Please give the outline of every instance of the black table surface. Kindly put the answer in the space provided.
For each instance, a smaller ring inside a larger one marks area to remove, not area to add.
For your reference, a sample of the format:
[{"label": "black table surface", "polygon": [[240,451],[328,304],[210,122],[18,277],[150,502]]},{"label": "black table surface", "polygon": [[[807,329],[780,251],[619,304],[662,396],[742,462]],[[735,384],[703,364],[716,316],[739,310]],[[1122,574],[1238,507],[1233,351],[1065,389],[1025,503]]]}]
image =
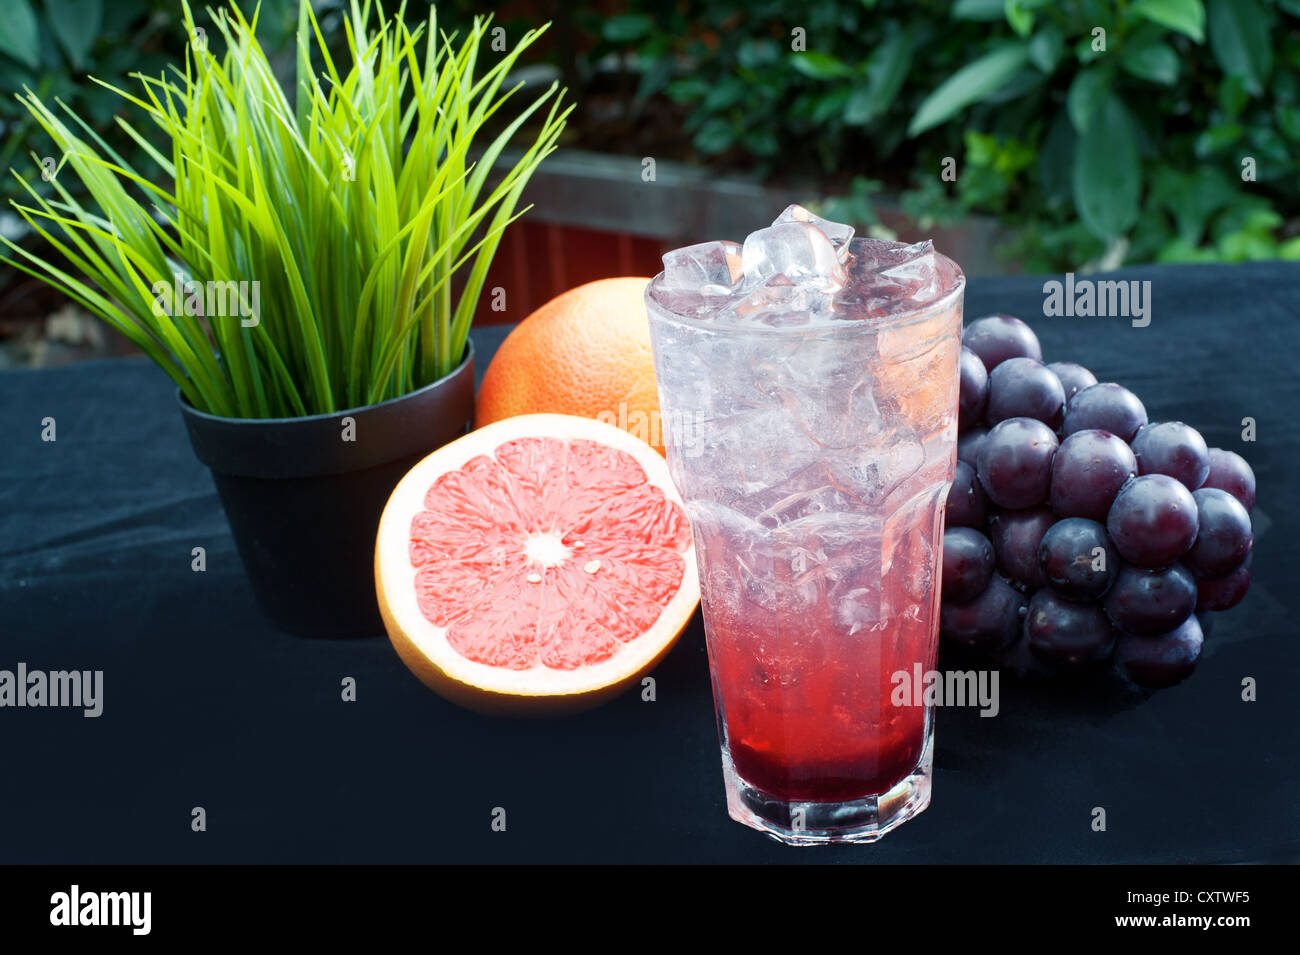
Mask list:
[{"label": "black table surface", "polygon": [[[657,701],[631,693],[584,715],[530,722],[481,717],[430,694],[402,665],[386,639],[317,642],[278,633],[258,616],[209,474],[192,454],[168,379],[142,358],[0,374],[0,669],[103,669],[105,711],[95,720],[69,709],[0,709],[0,863],[800,862],[810,863],[1291,861],[1300,858],[1300,683],[1295,492],[1300,384],[1300,266],[1261,263],[1232,266],[1157,266],[1125,270],[1112,277],[1151,281],[1152,321],[1142,329],[1121,318],[1045,318],[1041,276],[971,280],[966,317],[998,311],[1024,316],[1041,336],[1047,360],[1075,360],[1139,393],[1154,420],[1181,419],[1200,429],[1209,443],[1242,452],[1259,477],[1253,588],[1238,608],[1217,616],[1198,670],[1184,685],[1148,697],[1065,686],[1003,683],[1000,715],[988,720],[971,709],[939,709],[931,808],[873,846],[791,849],[733,822],[726,815],[703,637],[698,615],[657,672]],[[475,331],[482,370],[505,330]],[[190,570],[194,546],[207,548],[207,572]],[[191,831],[192,808],[206,809],[207,832]],[[1242,442],[1242,418],[1256,420],[1257,441]],[[1106,808],[1106,832],[1092,831],[1093,807]],[[1241,700],[1246,677],[1258,681],[1258,701]],[[340,699],[346,676],[357,681],[357,701]],[[57,441],[40,440],[46,417],[56,419]],[[495,808],[506,809],[506,831],[490,826]]]}]

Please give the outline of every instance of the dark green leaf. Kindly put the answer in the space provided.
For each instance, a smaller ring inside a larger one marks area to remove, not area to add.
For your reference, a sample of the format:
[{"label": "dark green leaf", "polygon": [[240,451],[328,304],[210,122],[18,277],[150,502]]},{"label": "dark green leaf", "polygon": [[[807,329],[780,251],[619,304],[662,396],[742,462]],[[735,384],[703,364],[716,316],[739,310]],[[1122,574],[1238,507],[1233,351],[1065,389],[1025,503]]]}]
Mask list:
[{"label": "dark green leaf", "polygon": [[709,92],[709,85],[703,81],[696,78],[680,78],[669,83],[666,89],[666,93],[673,101],[681,103],[694,103],[702,99]]},{"label": "dark green leaf", "polygon": [[1143,18],[1189,36],[1198,43],[1203,41],[1205,30],[1205,11],[1201,0],[1138,0],[1130,10],[1132,16]]},{"label": "dark green leaf", "polygon": [[883,114],[893,102],[906,78],[912,55],[912,37],[909,31],[895,30],[886,40],[877,46],[868,59],[864,69],[866,82],[855,87],[845,104],[844,121],[851,125],[862,125]]},{"label": "dark green leaf", "polygon": [[1290,164],[1290,154],[1284,141],[1276,130],[1265,127],[1257,127],[1250,132],[1249,139],[1253,154],[1258,160],[1261,168],[1260,180],[1274,178],[1270,175],[1266,176],[1264,170],[1282,169]]},{"label": "dark green leaf", "polygon": [[1230,119],[1238,116],[1249,100],[1249,95],[1246,91],[1243,80],[1236,76],[1226,76],[1220,84],[1218,94],[1219,106]]},{"label": "dark green leaf", "polygon": [[740,102],[745,99],[748,87],[743,81],[738,78],[732,77],[719,83],[711,88],[705,96],[700,107],[704,111],[710,113],[725,109]]},{"label": "dark green leaf", "polygon": [[98,38],[102,22],[103,10],[102,0],[46,0],[46,9],[51,30],[74,65],[79,69],[85,65],[86,55]]},{"label": "dark green leaf", "polygon": [[737,62],[745,69],[756,70],[772,65],[778,62],[780,58],[780,51],[778,45],[769,38],[759,38],[743,42],[737,51]]},{"label": "dark green leaf", "polygon": [[[31,86],[34,82],[34,75],[30,70],[15,62],[0,58],[0,89],[7,90],[19,90],[25,85]],[[10,112],[12,103],[12,111],[16,114],[18,108],[16,102],[12,101],[0,103],[0,115]],[[11,134],[8,129],[2,129],[0,133],[6,137]]]},{"label": "dark green leaf", "polygon": [[1135,130],[1122,100],[1111,94],[1103,103],[1076,144],[1072,181],[1075,203],[1081,220],[1091,233],[1104,241],[1121,237],[1137,220],[1141,187],[1141,171]]},{"label": "dark green leaf", "polygon": [[1275,72],[1271,87],[1272,94],[1277,102],[1288,105],[1300,103],[1300,84],[1295,73],[1288,70],[1280,70]]},{"label": "dark green leaf", "polygon": [[863,83],[855,87],[850,94],[846,102],[843,113],[844,123],[851,125],[864,125],[870,121],[876,113],[876,101],[869,84]]},{"label": "dark green leaf", "polygon": [[1272,68],[1272,49],[1270,35],[1271,19],[1270,10],[1256,0],[1209,0],[1209,34],[1211,51],[1226,75],[1241,77],[1248,92],[1254,95],[1260,95]]},{"label": "dark green leaf", "polygon": [[1207,129],[1197,138],[1194,149],[1196,155],[1203,158],[1218,152],[1240,140],[1244,131],[1240,124],[1233,122],[1215,124]]},{"label": "dark green leaf", "polygon": [[707,121],[694,136],[693,141],[695,148],[704,155],[715,155],[729,149],[735,142],[735,131],[731,124],[725,120],[716,118]]},{"label": "dark green leaf", "polygon": [[636,100],[642,102],[662,91],[671,79],[675,68],[674,61],[668,57],[661,57],[652,61],[642,74],[636,92]]},{"label": "dark green leaf", "polygon": [[1070,120],[1076,132],[1081,135],[1087,132],[1093,117],[1101,105],[1109,97],[1111,81],[1109,71],[1099,66],[1091,66],[1086,68],[1077,74],[1069,89],[1067,96],[1067,108]]},{"label": "dark green leaf", "polygon": [[816,97],[815,103],[808,114],[812,123],[820,125],[836,117],[841,116],[846,108],[851,92],[849,88],[841,85],[836,87],[829,92]]},{"label": "dark green leaf", "polygon": [[39,65],[39,40],[37,19],[28,0],[5,0],[0,6],[0,52],[34,69]]},{"label": "dark green leaf", "polygon": [[1072,191],[1071,176],[1076,136],[1066,110],[1060,110],[1049,128],[1039,152],[1039,176],[1040,186],[1049,205],[1057,206],[1069,201]]},{"label": "dark green leaf", "polygon": [[791,53],[791,61],[796,70],[813,79],[824,80],[842,78],[851,72],[849,67],[834,56],[816,51],[803,51]]},{"label": "dark green leaf", "polygon": [[[1042,86],[1046,79],[1043,74],[1033,69],[1026,68],[997,90],[989,95],[982,101],[984,105],[1005,103],[1019,99],[1028,93]],[[1017,128],[1023,128],[1024,124],[1017,121],[1011,124]]]},{"label": "dark green leaf", "polygon": [[952,9],[951,14],[954,19],[989,22],[1002,20],[1005,14],[1005,0],[957,0]]},{"label": "dark green leaf", "polygon": [[1282,134],[1293,141],[1300,142],[1300,107],[1294,106],[1278,107],[1277,114],[1277,125]]},{"label": "dark green leaf", "polygon": [[1194,172],[1186,173],[1162,166],[1157,167],[1152,177],[1149,200],[1150,204],[1168,209],[1174,217],[1179,237],[1194,245],[1200,242],[1209,218],[1220,210],[1232,204],[1238,193],[1221,172],[1201,165]]},{"label": "dark green leaf", "polygon": [[1154,42],[1141,46],[1124,49],[1121,55],[1121,64],[1124,70],[1138,78],[1165,85],[1173,84],[1177,79],[1179,64],[1177,55],[1171,47],[1162,42]]},{"label": "dark green leaf", "polygon": [[1093,45],[1097,38],[1095,38],[1090,34],[1076,41],[1074,49],[1077,60],[1081,63],[1086,64],[1091,63],[1100,57],[1104,55],[1105,50],[1098,50],[1094,49]]},{"label": "dark green leaf", "polygon": [[608,42],[618,44],[630,43],[641,39],[650,33],[653,29],[654,24],[649,16],[642,14],[626,14],[610,17],[605,20],[601,27],[601,35]]},{"label": "dark green leaf", "polygon": [[1048,23],[1036,32],[1029,42],[1029,56],[1034,65],[1045,74],[1050,75],[1056,67],[1064,51],[1064,40],[1062,32],[1055,24]]},{"label": "dark green leaf", "polygon": [[1007,22],[1016,33],[1023,38],[1029,36],[1033,29],[1035,15],[1032,9],[1036,4],[1022,0],[1005,0],[1004,7],[1004,14]]},{"label": "dark green leaf", "polygon": [[1020,72],[1028,60],[1027,44],[1017,43],[996,48],[963,67],[945,81],[921,103],[908,128],[908,134],[913,136],[947,121],[967,106],[981,100],[995,92]]}]

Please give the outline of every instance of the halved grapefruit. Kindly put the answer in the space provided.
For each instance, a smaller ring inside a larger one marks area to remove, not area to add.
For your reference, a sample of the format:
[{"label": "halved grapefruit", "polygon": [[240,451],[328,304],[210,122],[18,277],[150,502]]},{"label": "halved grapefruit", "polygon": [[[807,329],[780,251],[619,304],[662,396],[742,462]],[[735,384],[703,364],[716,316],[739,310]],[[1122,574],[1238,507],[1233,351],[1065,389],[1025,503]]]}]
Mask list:
[{"label": "halved grapefruit", "polygon": [[421,460],[397,485],[380,520],[375,557],[376,589],[389,636],[401,659],[427,686],[451,701],[480,712],[541,715],[585,709],[611,698],[655,667],[684,628],[700,599],[691,531],[663,458],[645,442],[610,424],[569,415],[533,414],[505,419],[472,432]]}]

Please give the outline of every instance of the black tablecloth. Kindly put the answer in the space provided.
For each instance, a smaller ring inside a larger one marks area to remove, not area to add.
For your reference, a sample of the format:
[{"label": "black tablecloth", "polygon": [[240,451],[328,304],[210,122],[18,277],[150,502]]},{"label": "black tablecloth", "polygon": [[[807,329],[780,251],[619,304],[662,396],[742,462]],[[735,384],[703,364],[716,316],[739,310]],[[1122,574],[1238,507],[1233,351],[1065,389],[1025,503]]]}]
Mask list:
[{"label": "black tablecloth", "polygon": [[[974,279],[967,292],[967,317],[998,310],[1024,316],[1041,336],[1048,360],[1076,360],[1138,392],[1154,419],[1180,418],[1199,428],[1210,443],[1241,451],[1259,476],[1253,589],[1243,605],[1217,617],[1199,669],[1185,685],[1147,698],[1067,687],[1002,685],[1002,714],[982,720],[973,709],[938,710],[933,805],[875,846],[790,850],[729,820],[725,810],[702,630],[698,617],[656,673],[658,701],[645,704],[634,692],[590,713],[553,721],[517,722],[465,713],[428,692],[401,664],[386,639],[314,642],[274,632],[256,611],[208,472],[193,458],[169,381],[142,359],[0,374],[0,669],[103,669],[104,713],[94,720],[74,710],[0,709],[0,861],[77,863],[697,861],[830,862],[1152,862],[1281,860],[1300,858],[1300,636],[1298,632],[1296,495],[1300,266],[1250,263],[1231,267],[1148,267],[1116,276],[1152,281],[1152,321],[1143,329],[1117,318],[1043,318],[1043,278]],[[504,331],[486,328],[474,334],[483,367]],[[1244,677],[1258,680],[1258,702],[1240,700]],[[207,548],[207,572],[190,570],[195,545]],[[1241,420],[1256,419],[1258,441],[1243,445]],[[344,677],[357,679],[357,702],[340,700]],[[191,809],[206,809],[207,832],[191,831]],[[1098,805],[1108,811],[1105,833],[1089,826]],[[57,441],[40,440],[46,417],[56,419]],[[506,809],[506,832],[490,827],[495,807]]]}]

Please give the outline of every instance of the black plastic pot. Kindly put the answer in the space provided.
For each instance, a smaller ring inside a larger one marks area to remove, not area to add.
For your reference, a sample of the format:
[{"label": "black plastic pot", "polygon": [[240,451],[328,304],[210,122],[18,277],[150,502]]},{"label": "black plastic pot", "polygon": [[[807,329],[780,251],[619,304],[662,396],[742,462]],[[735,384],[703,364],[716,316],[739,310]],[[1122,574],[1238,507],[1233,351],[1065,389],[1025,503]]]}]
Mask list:
[{"label": "black plastic pot", "polygon": [[[182,396],[180,405],[196,456],[211,470],[242,561],[262,611],[278,628],[301,635],[326,637],[377,636],[384,633],[373,584],[373,555],[379,520],[387,499],[402,476],[420,459],[469,430],[474,412],[473,346],[469,344],[462,364],[447,377],[409,394],[379,404],[334,413],[297,418],[245,419],[218,417],[196,410]],[[344,440],[347,427],[354,440]]]}]

